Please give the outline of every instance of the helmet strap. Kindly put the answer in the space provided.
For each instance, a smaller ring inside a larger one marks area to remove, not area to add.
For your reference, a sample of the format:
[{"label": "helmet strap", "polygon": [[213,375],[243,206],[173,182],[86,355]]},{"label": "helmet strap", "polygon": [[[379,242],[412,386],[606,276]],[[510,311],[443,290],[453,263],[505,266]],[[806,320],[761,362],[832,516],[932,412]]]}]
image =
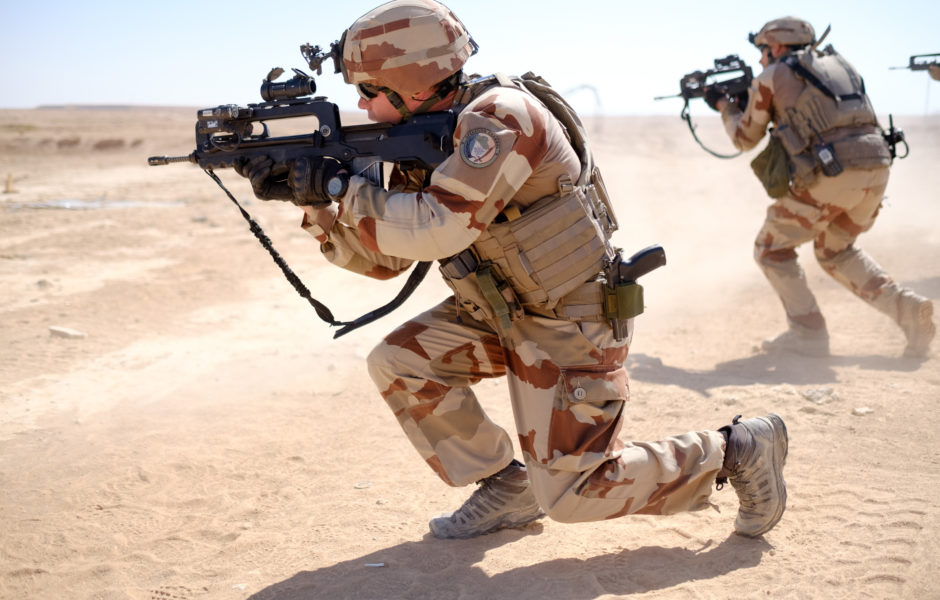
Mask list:
[{"label": "helmet strap", "polygon": [[402,115],[403,120],[409,119],[413,114],[407,107],[404,101],[398,93],[390,89],[386,88],[382,90],[392,106]]}]

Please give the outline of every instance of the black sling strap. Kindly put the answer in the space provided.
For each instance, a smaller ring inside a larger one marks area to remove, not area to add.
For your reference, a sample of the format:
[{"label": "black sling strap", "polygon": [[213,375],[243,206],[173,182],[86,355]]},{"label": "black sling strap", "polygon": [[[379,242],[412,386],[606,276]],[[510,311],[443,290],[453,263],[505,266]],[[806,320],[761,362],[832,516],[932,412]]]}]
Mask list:
[{"label": "black sling strap", "polygon": [[333,335],[335,339],[388,314],[401,305],[413,292],[425,277],[432,263],[427,261],[418,262],[402,289],[392,301],[352,321],[337,321],[328,307],[314,298],[309,290],[274,248],[270,239],[225,186],[217,175],[211,169],[203,169],[220,187],[237,207],[248,224],[251,231],[271,256],[275,263],[301,297],[305,298],[313,307],[321,319],[330,325],[342,327]]}]

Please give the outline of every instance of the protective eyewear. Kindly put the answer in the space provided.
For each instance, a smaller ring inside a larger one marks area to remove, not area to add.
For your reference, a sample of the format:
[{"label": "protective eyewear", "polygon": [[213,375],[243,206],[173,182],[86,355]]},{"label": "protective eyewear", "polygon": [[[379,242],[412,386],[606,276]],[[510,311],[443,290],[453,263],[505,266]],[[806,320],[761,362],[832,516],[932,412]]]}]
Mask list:
[{"label": "protective eyewear", "polygon": [[366,100],[371,100],[378,96],[378,95],[385,89],[368,83],[358,83],[355,87],[359,95]]}]

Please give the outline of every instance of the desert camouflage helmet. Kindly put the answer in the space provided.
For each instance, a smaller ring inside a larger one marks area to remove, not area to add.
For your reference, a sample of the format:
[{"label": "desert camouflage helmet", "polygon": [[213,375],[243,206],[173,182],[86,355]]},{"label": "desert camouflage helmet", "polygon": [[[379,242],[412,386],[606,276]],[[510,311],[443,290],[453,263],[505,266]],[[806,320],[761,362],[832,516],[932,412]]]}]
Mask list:
[{"label": "desert camouflage helmet", "polygon": [[391,89],[401,94],[414,94],[428,89],[459,71],[477,48],[462,22],[445,6],[433,0],[394,0],[380,6],[359,18],[344,32],[342,43],[343,74],[346,82],[354,85],[365,84]]},{"label": "desert camouflage helmet", "polygon": [[768,22],[755,34],[751,33],[748,40],[756,46],[779,44],[787,46],[794,45],[805,45],[815,42],[815,31],[811,24],[804,20],[791,16],[786,16]]}]

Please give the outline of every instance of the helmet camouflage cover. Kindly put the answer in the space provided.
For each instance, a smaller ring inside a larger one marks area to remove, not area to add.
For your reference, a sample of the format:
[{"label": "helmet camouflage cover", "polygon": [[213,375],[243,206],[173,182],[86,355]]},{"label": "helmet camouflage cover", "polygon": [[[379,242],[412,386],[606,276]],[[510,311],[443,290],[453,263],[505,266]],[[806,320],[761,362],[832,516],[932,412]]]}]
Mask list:
[{"label": "helmet camouflage cover", "polygon": [[815,31],[811,24],[804,20],[791,16],[787,16],[770,21],[763,26],[758,33],[750,35],[750,41],[756,46],[778,44],[787,46],[792,45],[805,45],[815,42]]},{"label": "helmet camouflage cover", "polygon": [[445,6],[433,0],[395,0],[380,6],[359,18],[343,35],[342,50],[344,80],[351,84],[365,83],[390,89],[401,94],[414,94],[428,89],[460,70],[476,49],[476,45],[460,20]]}]

